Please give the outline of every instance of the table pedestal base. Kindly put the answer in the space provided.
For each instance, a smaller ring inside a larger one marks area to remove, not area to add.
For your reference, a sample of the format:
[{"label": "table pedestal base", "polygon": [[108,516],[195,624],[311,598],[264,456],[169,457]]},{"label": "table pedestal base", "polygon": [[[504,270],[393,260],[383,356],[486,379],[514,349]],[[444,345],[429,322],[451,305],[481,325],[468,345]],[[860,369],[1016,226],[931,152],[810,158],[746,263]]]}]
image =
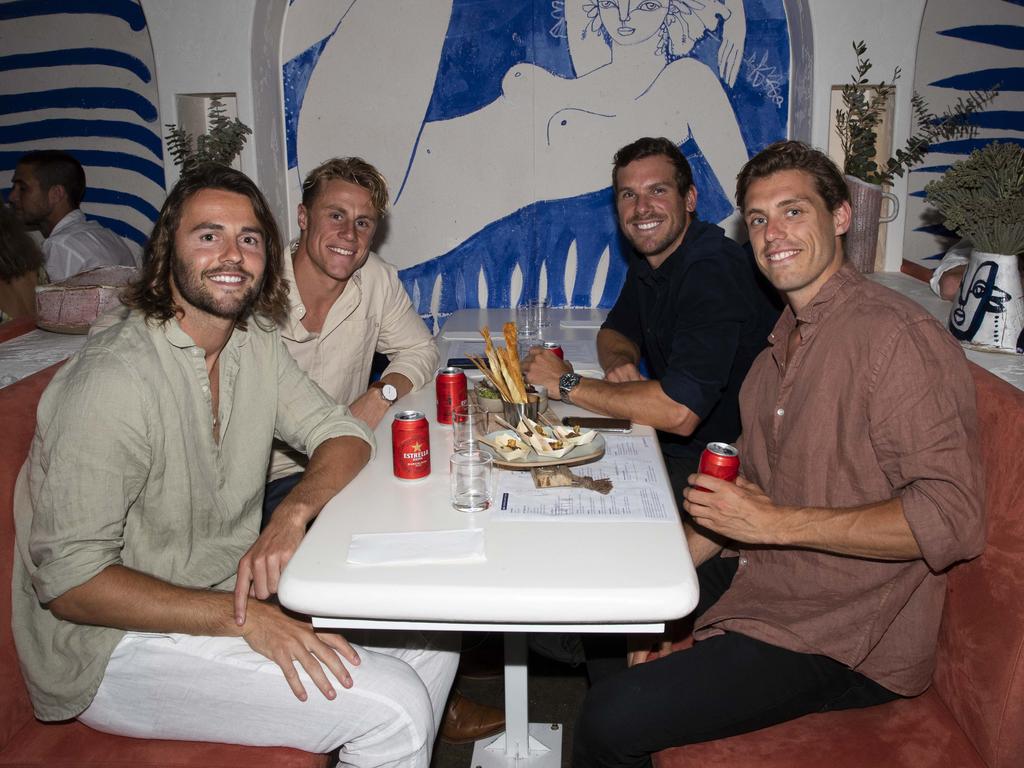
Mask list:
[{"label": "table pedestal base", "polygon": [[477,742],[474,747],[471,765],[475,768],[517,768],[529,766],[529,768],[561,768],[562,730],[560,724],[530,723],[528,727],[529,737],[528,750],[514,748],[509,755],[506,733]]}]

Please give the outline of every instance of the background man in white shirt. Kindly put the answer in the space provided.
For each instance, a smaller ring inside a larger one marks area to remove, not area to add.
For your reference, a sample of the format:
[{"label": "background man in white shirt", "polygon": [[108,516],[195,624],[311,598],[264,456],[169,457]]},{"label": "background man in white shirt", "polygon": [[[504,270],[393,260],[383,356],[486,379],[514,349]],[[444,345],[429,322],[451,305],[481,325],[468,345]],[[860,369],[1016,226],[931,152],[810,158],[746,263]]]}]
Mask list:
[{"label": "background man in white shirt", "polygon": [[27,227],[38,228],[45,239],[42,244],[47,274],[52,282],[58,282],[81,272],[98,267],[112,265],[136,266],[135,258],[123,239],[94,221],[88,221],[79,207],[85,194],[86,180],[82,166],[72,155],[56,150],[40,150],[27,153],[19,159],[13,178],[9,201],[20,219]]}]

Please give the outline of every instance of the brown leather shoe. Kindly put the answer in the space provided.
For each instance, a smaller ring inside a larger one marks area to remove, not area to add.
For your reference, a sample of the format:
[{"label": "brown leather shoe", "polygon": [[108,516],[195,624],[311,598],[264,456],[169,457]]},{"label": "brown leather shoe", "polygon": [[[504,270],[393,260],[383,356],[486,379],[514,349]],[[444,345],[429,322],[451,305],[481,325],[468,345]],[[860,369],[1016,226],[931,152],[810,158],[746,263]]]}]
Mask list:
[{"label": "brown leather shoe", "polygon": [[505,722],[503,710],[472,701],[464,696],[457,690],[453,690],[449,698],[440,732],[442,740],[451,744],[465,744],[498,734],[504,730]]}]

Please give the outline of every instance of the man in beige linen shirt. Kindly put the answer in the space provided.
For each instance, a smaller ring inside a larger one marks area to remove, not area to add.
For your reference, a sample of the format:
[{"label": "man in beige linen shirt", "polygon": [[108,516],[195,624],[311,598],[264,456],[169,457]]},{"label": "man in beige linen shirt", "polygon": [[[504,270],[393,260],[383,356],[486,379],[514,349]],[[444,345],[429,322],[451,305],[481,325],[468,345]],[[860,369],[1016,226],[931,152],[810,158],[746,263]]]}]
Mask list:
[{"label": "man in beige linen shirt", "polygon": [[642,766],[660,749],[743,733],[816,712],[873,705],[923,692],[930,683],[948,568],[983,551],[985,531],[973,383],[961,348],[923,308],[862,276],[844,261],[842,236],[850,225],[850,201],[841,173],[825,155],[798,142],[778,142],[748,161],[738,178],[737,195],[759,268],[788,304],[769,338],[770,345],[754,362],[740,392],[742,476],[733,484],[702,474],[691,475],[683,504],[695,523],[687,533],[701,588],[692,648],[652,658],[646,649],[631,653],[631,668],[592,690],[583,706],[574,742],[574,766]]},{"label": "man in beige linen shirt", "polygon": [[[321,753],[342,747],[347,765],[427,766],[440,712],[457,665],[457,654],[426,649],[375,649],[351,645],[338,633],[317,632],[270,600],[282,569],[314,516],[365,465],[374,447],[372,434],[301,372],[281,344],[275,323],[286,311],[281,242],[266,201],[249,179],[233,169],[209,164],[186,173],[168,196],[147,249],[146,272],[128,293],[129,317],[95,335],[57,375],[40,400],[36,437],[16,487],[15,508],[18,553],[13,576],[13,632],[33,705],[42,720],[78,718],[90,727],[128,736],[291,746]],[[282,503],[270,525],[259,534],[259,509],[272,440],[275,436],[312,455],[303,480]]]}]

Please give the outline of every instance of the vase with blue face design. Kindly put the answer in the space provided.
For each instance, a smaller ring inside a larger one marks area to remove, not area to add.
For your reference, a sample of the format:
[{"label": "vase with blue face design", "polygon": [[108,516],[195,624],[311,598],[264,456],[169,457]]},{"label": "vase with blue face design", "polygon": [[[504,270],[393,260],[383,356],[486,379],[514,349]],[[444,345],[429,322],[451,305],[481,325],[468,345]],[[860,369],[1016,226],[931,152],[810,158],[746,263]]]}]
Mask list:
[{"label": "vase with blue face design", "polygon": [[951,332],[963,345],[994,351],[1024,353],[1024,294],[1017,256],[991,253],[973,250],[958,293],[954,299],[948,323]]}]

